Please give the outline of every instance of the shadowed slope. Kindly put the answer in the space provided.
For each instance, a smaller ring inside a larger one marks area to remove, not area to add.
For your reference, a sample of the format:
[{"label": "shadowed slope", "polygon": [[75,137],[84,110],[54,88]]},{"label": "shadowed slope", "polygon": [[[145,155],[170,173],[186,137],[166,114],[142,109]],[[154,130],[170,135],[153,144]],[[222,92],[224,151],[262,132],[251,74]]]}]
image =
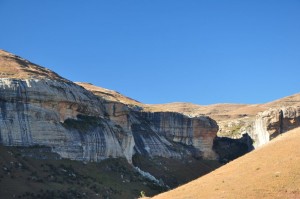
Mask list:
[{"label": "shadowed slope", "polygon": [[157,199],[164,199],[171,198],[175,199],[192,198],[300,198],[300,152],[299,148],[300,140],[300,128],[297,128],[278,137],[266,145],[240,158],[235,160],[203,177],[189,183],[171,191],[159,195],[152,198]]}]

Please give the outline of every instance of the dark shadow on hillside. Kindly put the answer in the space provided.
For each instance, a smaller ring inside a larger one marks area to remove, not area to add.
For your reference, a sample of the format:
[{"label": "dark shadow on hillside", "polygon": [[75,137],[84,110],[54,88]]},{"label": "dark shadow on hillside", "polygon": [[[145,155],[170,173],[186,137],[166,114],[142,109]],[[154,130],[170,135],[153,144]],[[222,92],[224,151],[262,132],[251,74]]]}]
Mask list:
[{"label": "dark shadow on hillside", "polygon": [[234,139],[226,137],[216,137],[214,140],[213,146],[213,150],[219,155],[219,161],[222,163],[226,163],[235,159],[253,150],[254,149],[253,145],[253,141],[251,137],[246,133],[239,139]]}]

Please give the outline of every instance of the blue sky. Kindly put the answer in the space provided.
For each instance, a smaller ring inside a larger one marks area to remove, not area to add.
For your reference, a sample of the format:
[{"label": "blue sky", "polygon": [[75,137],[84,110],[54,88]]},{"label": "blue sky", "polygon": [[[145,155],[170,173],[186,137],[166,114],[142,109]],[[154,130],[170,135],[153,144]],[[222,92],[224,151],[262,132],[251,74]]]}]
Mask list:
[{"label": "blue sky", "polygon": [[46,67],[73,81],[89,82],[99,86],[119,91],[124,94],[145,103],[189,102],[200,104],[229,103],[262,103],[300,92],[300,0],[294,0],[107,0],[91,0],[87,1],[77,0],[0,0],[0,16],[1,20],[0,37],[0,48],[21,56],[33,62]]}]

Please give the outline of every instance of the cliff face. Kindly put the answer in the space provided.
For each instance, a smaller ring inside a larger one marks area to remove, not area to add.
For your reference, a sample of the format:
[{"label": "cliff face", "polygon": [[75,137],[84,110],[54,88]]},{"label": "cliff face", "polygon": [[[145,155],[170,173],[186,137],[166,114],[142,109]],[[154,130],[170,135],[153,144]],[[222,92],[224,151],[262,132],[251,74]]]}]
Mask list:
[{"label": "cliff face", "polygon": [[[216,138],[213,145],[221,159],[232,159],[242,154],[238,151],[244,151],[243,154],[256,147],[263,145],[278,135],[283,132],[299,126],[297,109],[300,105],[300,95],[296,94],[265,104],[219,104],[204,106],[187,103],[175,103],[156,105],[144,104],[123,96],[116,92],[105,89],[99,88],[89,84],[79,83],[87,89],[109,101],[120,102],[126,104],[134,110],[138,110],[142,118],[148,118],[152,123],[153,128],[170,140],[192,146],[203,152],[211,148],[212,144],[211,140],[216,136],[212,133],[204,133],[206,128],[209,132],[213,132],[218,128],[218,136],[221,138]],[[198,126],[200,127],[207,126],[203,129],[199,130],[196,123],[205,120],[204,114],[217,121],[217,125],[211,125],[211,122],[203,123]],[[211,151],[207,151],[204,156],[210,156]],[[191,133],[192,132],[201,132],[199,135]],[[190,119],[183,121],[185,117]],[[190,133],[188,129],[193,129]],[[128,121],[123,118],[122,121]],[[226,137],[231,139],[222,139]],[[233,154],[233,151],[238,152]],[[244,139],[246,135],[247,139]]]},{"label": "cliff face", "polygon": [[154,156],[169,157],[181,158],[187,154],[190,156],[203,157],[206,159],[216,159],[217,156],[212,149],[213,140],[217,133],[218,127],[215,121],[205,116],[190,118],[180,113],[160,112],[146,112],[142,111],[142,107],[125,105],[119,102],[107,101],[105,103],[106,110],[109,116],[110,120],[117,124],[124,134],[128,135],[124,145],[133,146],[133,148],[127,150],[126,157],[131,157],[136,152],[139,154]]},{"label": "cliff face", "polygon": [[299,101],[297,101],[295,106],[279,106],[273,102],[263,106],[269,107],[269,104],[272,104],[271,108],[264,108],[267,110],[257,113],[257,116],[240,118],[235,120],[224,121],[218,124],[221,126],[221,135],[225,130],[227,136],[231,134],[233,138],[240,138],[242,135],[247,134],[251,137],[253,141],[253,145],[255,148],[263,145],[267,143],[274,138],[283,133],[292,129],[296,128],[300,126],[300,106],[297,105]]},{"label": "cliff face", "polygon": [[217,123],[213,120],[207,117],[202,116],[198,117],[193,117],[191,118],[181,114],[169,112],[139,112],[138,114],[144,119],[151,122],[152,129],[156,130],[158,134],[164,137],[168,140],[190,146],[194,147],[194,155],[198,156],[202,156],[206,158],[212,159],[216,157],[215,153],[211,150],[213,145],[213,140],[216,136],[218,129]]},{"label": "cliff face", "polygon": [[[0,81],[0,105],[1,109],[0,120],[1,129],[0,130],[0,140],[2,144],[10,146],[21,146],[42,145],[49,146],[63,157],[68,158],[82,160],[96,160],[110,156],[122,156],[122,150],[118,145],[118,141],[103,117],[105,110],[100,100],[91,93],[77,85],[67,82],[56,81],[44,79],[28,79],[24,80],[16,79],[8,79],[2,78]],[[99,119],[99,123],[92,123],[89,121]],[[82,125],[77,129],[76,124]]]},{"label": "cliff face", "polygon": [[254,139],[256,141],[255,146],[260,146],[268,142],[272,139],[285,132],[300,126],[300,107],[298,106],[288,106],[290,107],[272,108],[258,114],[254,123],[252,132],[250,130],[251,135]]},{"label": "cliff face", "polygon": [[143,155],[180,158],[186,155],[202,157],[209,159],[217,158],[212,149],[212,142],[218,130],[218,126],[212,119],[203,116],[191,118],[178,113],[151,113],[143,112],[140,103],[113,92],[95,87],[91,92],[80,86],[63,78],[51,71],[4,51],[0,51],[0,105],[0,143],[7,146],[23,146],[42,145],[51,147],[52,151],[57,152],[61,157],[85,161],[98,161],[110,157],[125,157],[130,163],[132,156],[136,153]]},{"label": "cliff face", "polygon": [[[150,105],[146,105],[121,95],[119,93],[98,87],[85,83],[76,83],[93,92],[96,95],[105,100],[105,106],[111,120],[121,126],[123,130],[129,134],[132,134],[134,141],[134,150],[141,154],[153,155],[165,157],[180,157],[185,153],[198,157],[203,157],[207,159],[215,159],[218,157],[212,149],[214,139],[218,130],[218,126],[216,122],[210,118],[205,116],[198,116],[190,117],[181,113],[171,112],[161,112],[158,110],[153,111],[149,109]],[[187,147],[185,148],[177,144],[182,144]]]}]

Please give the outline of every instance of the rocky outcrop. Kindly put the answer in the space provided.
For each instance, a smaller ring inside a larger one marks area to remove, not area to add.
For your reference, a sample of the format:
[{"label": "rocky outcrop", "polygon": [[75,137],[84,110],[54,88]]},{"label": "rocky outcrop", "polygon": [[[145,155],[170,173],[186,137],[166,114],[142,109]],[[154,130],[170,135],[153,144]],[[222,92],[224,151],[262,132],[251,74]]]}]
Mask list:
[{"label": "rocky outcrop", "polygon": [[[212,150],[213,140],[216,136],[218,130],[218,126],[216,122],[210,118],[205,116],[198,116],[190,117],[184,114],[172,112],[153,112],[144,106],[149,106],[123,96],[116,92],[101,88],[85,83],[78,83],[78,84],[91,91],[96,95],[105,100],[104,104],[110,119],[116,123],[123,130],[125,134],[132,136],[133,140],[125,142],[134,144],[134,152],[146,155],[151,155],[165,157],[175,157],[179,158],[187,154],[208,159],[216,159],[217,157],[216,153]],[[126,156],[131,156],[128,150],[129,154]]]},{"label": "rocky outcrop", "polygon": [[[205,120],[203,116],[204,114],[216,120],[219,128],[218,135],[223,144],[220,145],[234,146],[232,149],[228,148],[228,155],[232,156],[230,151],[238,151],[236,149],[238,145],[232,145],[233,139],[239,143],[243,140],[243,135],[249,135],[253,141],[254,147],[260,146],[267,142],[278,135],[281,130],[283,132],[292,128],[299,126],[296,114],[298,114],[293,109],[287,107],[296,107],[300,105],[300,94],[295,94],[269,103],[263,104],[217,104],[205,106],[197,105],[189,103],[176,103],[152,105],[150,103],[146,105],[131,99],[123,96],[116,92],[94,86],[90,84],[82,83],[78,83],[97,95],[109,100],[107,101],[121,102],[136,110],[141,111],[143,118],[149,118],[152,122],[152,126],[160,132],[168,132],[168,126],[166,129],[164,122],[170,123],[167,115],[174,113],[182,113],[177,117],[197,118],[201,118]],[[203,151],[211,148],[211,138],[198,139],[200,144],[197,146],[197,138],[192,136],[186,136],[189,134],[183,131],[178,129],[172,129],[170,134],[165,135],[170,140],[192,146]],[[286,118],[291,118],[289,119],[282,119],[284,125],[279,125],[278,121],[281,121],[280,117],[283,117],[283,112]],[[187,128],[196,129],[188,124],[183,124],[184,122],[178,126],[188,126]],[[119,117],[119,121],[127,121],[126,119]],[[178,136],[176,133],[178,130],[182,132]],[[176,122],[171,125],[172,128],[176,126]],[[199,131],[194,132],[201,132],[203,137],[203,129]],[[214,137],[212,133],[208,133],[209,136]],[[240,150],[245,151],[243,145]],[[209,131],[214,131],[212,127]],[[221,139],[227,137],[231,139]],[[176,116],[170,116],[174,119]],[[252,148],[250,145],[248,149]],[[157,118],[163,118],[162,120]]]},{"label": "rocky outcrop", "polygon": [[105,103],[106,109],[110,119],[118,125],[119,129],[122,129],[123,133],[129,138],[125,143],[131,143],[133,151],[128,151],[127,156],[132,156],[132,154],[136,152],[140,154],[153,156],[170,157],[180,158],[186,154],[198,157],[203,157],[207,159],[215,159],[218,157],[212,149],[213,140],[218,130],[218,127],[215,121],[205,116],[191,118],[179,113],[161,112],[143,112],[140,107],[125,106],[124,104],[117,102],[112,102],[106,101]]},{"label": "rocky outcrop", "polygon": [[157,134],[166,138],[166,140],[183,144],[194,148],[194,155],[198,156],[202,156],[209,159],[213,159],[217,157],[216,156],[212,149],[213,144],[213,140],[216,136],[218,130],[218,126],[216,122],[208,117],[203,116],[191,118],[181,114],[169,112],[138,112],[139,116],[144,120],[150,122],[151,126],[157,133]]},{"label": "rocky outcrop", "polygon": [[257,147],[262,145],[268,142],[272,139],[285,132],[300,126],[300,107],[298,106],[288,106],[290,107],[272,108],[258,114],[254,123],[252,132],[250,130],[251,136],[255,141],[255,146]]},{"label": "rocky outcrop", "polygon": [[237,139],[241,138],[243,134],[249,134],[253,141],[253,146],[256,148],[263,145],[267,143],[272,139],[285,132],[300,126],[300,106],[284,106],[276,107],[267,109],[266,111],[260,112],[254,117],[247,117],[234,120],[226,121],[219,123],[223,135],[227,135],[228,137]]},{"label": "rocky outcrop", "polygon": [[[23,80],[2,78],[0,81],[0,106],[1,110],[0,119],[0,140],[2,144],[10,146],[23,146],[42,145],[49,146],[63,157],[73,159],[93,161],[111,156],[122,156],[123,150],[118,145],[118,141],[103,117],[105,113],[105,108],[101,105],[101,101],[91,93],[73,83],[49,80],[45,79],[29,79]],[[76,123],[81,124],[81,128],[87,127],[81,131],[73,127]],[[99,123],[88,123],[93,119],[98,119]]]},{"label": "rocky outcrop", "polygon": [[110,157],[125,157],[130,163],[132,156],[136,153],[148,156],[155,156],[180,158],[184,156],[195,156],[215,160],[216,156],[212,149],[213,138],[217,135],[218,125],[211,119],[207,117],[189,117],[179,113],[153,113],[143,112],[140,103],[110,91],[101,89],[96,93],[91,92],[81,86],[67,80],[53,72],[9,53],[0,51],[0,105],[0,143],[7,146],[28,146],[41,145],[50,147],[52,151],[58,153],[61,157],[85,161],[98,161]]}]

